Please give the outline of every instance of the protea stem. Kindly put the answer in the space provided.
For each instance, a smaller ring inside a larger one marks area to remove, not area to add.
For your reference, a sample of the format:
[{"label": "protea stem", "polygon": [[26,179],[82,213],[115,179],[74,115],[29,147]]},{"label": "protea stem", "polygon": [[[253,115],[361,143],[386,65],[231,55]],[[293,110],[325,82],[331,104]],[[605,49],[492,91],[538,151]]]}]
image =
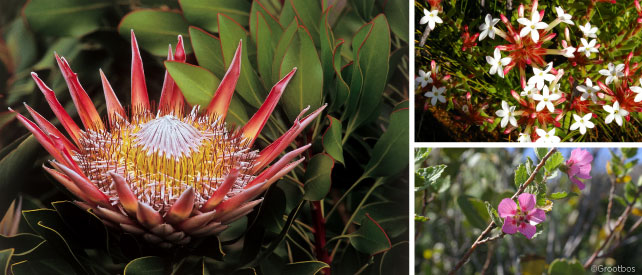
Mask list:
[{"label": "protea stem", "polygon": [[[321,201],[312,201],[312,208],[314,224],[315,245],[316,255],[318,259],[322,261],[331,266],[332,260],[329,256],[326,244],[325,220],[323,216]],[[328,275],[332,274],[330,268],[326,268],[322,270],[323,274]]]}]

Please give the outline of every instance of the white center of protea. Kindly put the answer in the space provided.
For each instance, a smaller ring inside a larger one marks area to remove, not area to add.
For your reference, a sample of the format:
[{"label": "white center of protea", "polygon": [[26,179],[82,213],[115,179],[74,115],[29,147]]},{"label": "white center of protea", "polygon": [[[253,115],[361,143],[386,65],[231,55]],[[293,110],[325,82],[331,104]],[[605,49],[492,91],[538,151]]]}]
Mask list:
[{"label": "white center of protea", "polygon": [[172,115],[167,115],[152,120],[140,126],[140,130],[132,136],[135,136],[134,143],[140,146],[147,151],[148,156],[154,154],[164,155],[167,159],[174,157],[178,158],[187,155],[191,152],[196,150],[202,143],[204,136],[201,132],[191,125],[183,122]]}]

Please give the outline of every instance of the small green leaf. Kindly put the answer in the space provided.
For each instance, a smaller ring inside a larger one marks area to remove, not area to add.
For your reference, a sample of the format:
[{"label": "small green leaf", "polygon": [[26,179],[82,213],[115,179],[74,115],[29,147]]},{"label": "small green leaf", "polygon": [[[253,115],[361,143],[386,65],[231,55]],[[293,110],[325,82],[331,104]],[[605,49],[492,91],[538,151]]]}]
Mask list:
[{"label": "small green leaf", "polygon": [[[380,137],[372,151],[372,155],[365,169],[364,175],[371,176],[383,176],[394,175],[400,172],[408,166],[408,155],[409,137],[408,118],[409,112],[407,108],[403,108],[392,113],[390,118],[390,122],[386,131]],[[408,101],[399,104],[406,104]]]},{"label": "small green leaf", "polygon": [[566,259],[558,258],[553,261],[550,265],[548,271],[548,275],[582,275],[586,273],[582,265],[578,261],[574,259],[570,261]]},{"label": "small green leaf", "polygon": [[619,149],[621,150],[623,157],[627,159],[632,158],[636,156],[638,151],[638,148],[623,148]]},{"label": "small green leaf", "polygon": [[312,275],[316,274],[325,268],[329,268],[330,266],[324,262],[318,261],[304,261],[302,262],[297,262],[286,265],[281,274],[304,275],[308,274]]},{"label": "small green leaf", "polygon": [[629,182],[625,184],[625,196],[626,200],[628,203],[632,203],[636,198],[637,193],[637,189],[639,189],[631,182]]},{"label": "small green leaf", "polygon": [[422,163],[427,159],[430,154],[432,150],[432,148],[418,148],[416,149],[415,150],[415,165],[421,164]]},{"label": "small green leaf", "polygon": [[485,201],[486,208],[489,215],[491,219],[497,226],[497,227],[501,227],[503,226],[503,222],[501,218],[500,218],[496,209],[487,201]]},{"label": "small green leaf", "polygon": [[566,198],[568,195],[568,193],[564,191],[560,192],[552,193],[550,196],[551,201],[552,200],[556,200]]},{"label": "small green leaf", "polygon": [[331,174],[334,166],[334,162],[332,158],[325,154],[317,154],[311,158],[306,170],[304,188],[305,192],[304,197],[307,200],[317,201],[323,199],[328,193],[331,186]]},{"label": "small green leaf", "polygon": [[559,152],[556,152],[547,160],[545,164],[545,168],[549,173],[549,174],[554,172],[563,162],[564,164],[564,159],[563,155]]},{"label": "small green leaf", "polygon": [[249,59],[250,52],[255,50],[248,35],[247,30],[234,20],[223,14],[218,14],[218,18],[219,34],[221,43],[223,58],[226,69],[230,64],[240,41],[242,41],[241,70],[236,89],[239,95],[248,103],[252,106],[257,108],[261,106],[266,95],[265,91],[259,80],[257,75]]},{"label": "small green leaf", "polygon": [[119,25],[119,34],[128,41],[130,40],[130,30],[134,30],[139,46],[155,56],[167,56],[169,44],[175,45],[179,34],[184,37],[186,55],[192,52],[191,44],[187,42],[189,38],[188,29],[188,24],[184,20],[180,13],[171,11],[149,10],[137,10],[129,13],[123,17]]},{"label": "small green leaf", "polygon": [[189,64],[175,61],[165,61],[165,67],[176,83],[181,90],[187,102],[191,105],[200,105],[202,110],[208,106],[214,94],[220,83],[220,80],[212,73],[204,68]]},{"label": "small green leaf", "polygon": [[105,20],[103,14],[113,8],[112,2],[95,0],[60,0],[56,1],[44,0],[32,0],[27,2],[23,11],[24,15],[32,30],[48,35],[61,36],[72,36],[79,37],[96,30],[100,28]]},{"label": "small green leaf", "polygon": [[343,150],[342,139],[342,126],[341,121],[331,116],[328,116],[329,124],[327,129],[322,138],[322,141],[324,149],[330,156],[340,163],[344,164]]},{"label": "small green leaf", "polygon": [[246,1],[230,0],[181,0],[180,3],[183,15],[190,24],[196,25],[212,32],[218,32],[218,25],[216,19],[217,14],[221,13],[225,14],[235,21],[240,22],[246,26],[249,20],[250,3]]},{"label": "small green leaf", "polygon": [[457,198],[457,203],[460,208],[468,221],[471,225],[478,228],[483,229],[488,225],[488,221],[490,217],[486,209],[485,203],[478,199],[466,195],[462,195]]},{"label": "small green leaf", "polygon": [[429,220],[429,218],[424,216],[416,215],[415,213],[415,217],[414,220],[420,222],[425,222]]},{"label": "small green leaf", "polygon": [[[346,43],[342,40],[339,40],[336,46],[333,51],[333,66],[336,77],[336,93],[332,94],[331,92],[330,110],[337,110],[345,104],[346,100],[349,96],[350,90],[350,86],[344,79],[342,72],[342,61],[341,52],[342,46]],[[345,72],[348,73],[352,71],[351,69],[345,69]],[[352,76],[346,77],[348,80]]]},{"label": "small green leaf", "polygon": [[417,173],[424,182],[415,182],[415,185],[418,187],[416,191],[421,191],[428,188],[432,187],[437,181],[441,176],[447,166],[442,164],[443,165],[428,166],[430,167],[420,168],[416,170],[416,175]]},{"label": "small green leaf", "polygon": [[283,93],[281,100],[284,109],[290,120],[293,121],[299,115],[302,110],[308,106],[313,110],[317,109],[322,105],[323,89],[323,71],[317,51],[310,35],[304,27],[299,27],[283,57],[280,68],[280,77],[283,77],[290,72],[294,67],[298,69]]},{"label": "small green leaf", "polygon": [[371,255],[377,254],[388,250],[392,246],[386,233],[380,225],[366,213],[364,219],[361,221],[361,225],[357,231],[350,235],[350,242],[355,249],[363,253]]},{"label": "small green leaf", "polygon": [[545,155],[551,150],[547,148],[535,148],[535,153],[539,160],[542,160]]},{"label": "small green leaf", "polygon": [[144,257],[138,258],[131,261],[125,266],[123,274],[126,275],[143,275],[168,274],[168,269],[166,265],[166,261],[163,258],[155,256],[146,256]]},{"label": "small green leaf", "polygon": [[527,167],[522,164],[520,164],[515,172],[515,178],[514,180],[516,188],[518,189],[522,186],[521,185],[525,183],[529,176],[527,172],[526,168]]},{"label": "small green leaf", "polygon": [[226,71],[221,50],[221,44],[219,39],[203,30],[192,26],[189,26],[189,32],[191,41],[198,64],[202,67],[212,72],[220,79],[225,75]]}]

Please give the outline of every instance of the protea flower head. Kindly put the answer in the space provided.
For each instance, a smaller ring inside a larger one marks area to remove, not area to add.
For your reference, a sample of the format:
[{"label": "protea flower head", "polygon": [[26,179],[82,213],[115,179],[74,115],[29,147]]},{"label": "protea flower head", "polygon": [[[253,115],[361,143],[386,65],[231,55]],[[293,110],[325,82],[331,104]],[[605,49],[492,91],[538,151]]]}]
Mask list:
[{"label": "protea flower head", "polygon": [[[70,141],[47,120],[25,104],[35,123],[19,114],[18,118],[52,156],[51,167],[43,166],[45,170],[78,198],[77,204],[94,212],[107,225],[140,235],[145,239],[162,247],[187,244],[191,238],[217,234],[226,229],[229,223],[250,213],[263,199],[257,197],[276,181],[302,162],[303,158],[292,161],[311,145],[306,145],[288,153],[270,165],[308,124],[318,116],[325,106],[302,118],[307,109],[303,110],[290,129],[271,144],[259,152],[253,149],[253,144],[278,102],[288,82],[294,75],[296,68],[274,85],[262,106],[243,127],[229,130],[224,121],[240,72],[241,42],[212,100],[202,113],[198,105],[186,110],[182,93],[167,71],[158,106],[155,110],[149,101],[141,58],[136,39],[132,29],[131,106],[128,112],[123,108],[102,71],[100,71],[106,102],[109,127],[105,124],[66,60],[56,55],[56,59],[66,81],[84,129],[78,126],[57,100],[53,91],[34,73],[31,73],[54,113],[70,136]],[[180,35],[174,54],[170,45],[168,60],[186,62],[182,39]]]}]

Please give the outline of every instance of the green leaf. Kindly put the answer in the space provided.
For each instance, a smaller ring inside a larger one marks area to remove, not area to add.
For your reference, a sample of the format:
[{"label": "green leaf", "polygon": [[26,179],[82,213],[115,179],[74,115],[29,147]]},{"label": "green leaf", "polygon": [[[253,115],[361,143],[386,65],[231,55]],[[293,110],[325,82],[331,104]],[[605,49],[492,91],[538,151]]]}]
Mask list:
[{"label": "green leaf", "polygon": [[283,77],[296,67],[297,71],[287,86],[281,98],[281,103],[289,119],[292,121],[299,115],[301,111],[308,106],[313,110],[317,109],[322,105],[323,89],[323,70],[315,47],[310,35],[304,27],[299,27],[292,40],[281,62],[280,71],[279,76]]},{"label": "green leaf", "polygon": [[[22,72],[34,63],[38,57],[38,50],[35,38],[33,32],[29,31],[25,21],[21,18],[17,18],[4,28],[3,32],[6,43],[6,50],[15,64],[12,64],[12,70],[16,73]],[[0,119],[0,129],[4,125]],[[14,115],[11,111],[6,113]]]},{"label": "green leaf", "polygon": [[388,128],[381,136],[373,148],[371,157],[365,169],[364,175],[371,176],[385,176],[394,175],[400,172],[408,166],[409,152],[408,153],[409,139],[408,137],[409,133],[408,121],[409,113],[407,107],[391,113],[390,121]]},{"label": "green leaf", "polygon": [[566,198],[568,195],[568,193],[564,191],[560,192],[552,193],[550,196],[551,201],[552,200],[556,200]]},{"label": "green leaf", "polygon": [[36,210],[31,210],[23,211],[23,215],[29,226],[49,243],[65,260],[67,262],[71,264],[75,271],[84,274],[88,272],[83,265],[83,261],[81,259],[88,257],[85,251],[81,247],[81,246],[60,218],[56,211],[49,209],[38,209]]},{"label": "green leaf", "polygon": [[638,148],[623,148],[619,149],[621,150],[623,157],[627,159],[632,158],[636,156],[638,151]]},{"label": "green leaf", "polygon": [[322,10],[320,1],[298,0],[287,0],[292,6],[292,8],[298,20],[309,32],[309,34],[314,41],[314,45],[319,45],[319,24],[322,20],[321,16]]},{"label": "green leaf", "polygon": [[485,201],[486,209],[492,221],[493,221],[497,227],[501,227],[503,226],[503,222],[501,218],[500,218],[496,209],[487,201]]},{"label": "green leaf", "polygon": [[457,197],[457,203],[459,207],[462,211],[469,223],[473,226],[478,228],[483,229],[488,225],[488,221],[490,217],[486,209],[486,206],[484,202],[476,198],[471,197],[466,195],[462,195]]},{"label": "green leaf", "polygon": [[367,21],[371,19],[375,2],[375,0],[353,0],[355,1],[351,1],[357,13],[363,20]]},{"label": "green leaf", "polygon": [[407,213],[407,208],[397,202],[389,201],[377,201],[365,205],[359,209],[354,218],[355,221],[362,221],[366,213],[369,213],[371,218],[377,221],[380,226],[382,227],[389,237],[394,239],[408,230],[407,222],[409,217]]},{"label": "green leaf", "polygon": [[542,160],[543,158],[550,150],[549,148],[535,148],[535,153],[539,160]]},{"label": "green leaf", "polygon": [[[257,25],[256,24],[254,35],[257,47],[257,63],[258,71],[261,76],[264,86],[268,87],[272,85],[271,81],[272,77],[272,69],[275,50],[278,46],[279,38],[282,33],[280,26],[276,26],[275,28],[271,28],[266,19],[261,13],[257,12],[257,15],[252,18],[256,17]],[[254,3],[258,3],[256,0]]]},{"label": "green leaf", "polygon": [[328,115],[329,125],[324,134],[322,138],[323,147],[326,152],[334,159],[340,163],[344,164],[343,150],[342,139],[342,126],[341,121],[331,116]]},{"label": "green leaf", "polygon": [[317,154],[311,158],[306,170],[304,178],[305,178],[304,189],[305,192],[304,199],[314,201],[322,200],[327,195],[330,190],[331,184],[331,175],[334,164],[334,160],[329,156],[325,154]]},{"label": "green leaf", "polygon": [[34,249],[45,240],[40,236],[28,233],[21,233],[12,236],[8,236],[0,235],[0,250],[3,250],[11,248],[15,251],[12,253],[20,256],[30,252]]},{"label": "green leaf", "polygon": [[10,248],[8,249],[0,250],[0,268],[2,268],[3,274],[8,274],[9,266],[12,257],[14,252],[14,248]]},{"label": "green leaf", "polygon": [[221,50],[221,44],[219,39],[203,30],[192,26],[189,26],[189,31],[191,42],[195,56],[200,66],[212,72],[220,79],[225,75],[226,71]]},{"label": "green leaf", "polygon": [[[266,194],[258,212],[258,222],[268,231],[278,234],[282,229],[285,222],[283,218],[284,213],[286,210],[286,202],[287,198],[283,190],[278,186],[271,187]],[[244,229],[243,233],[246,231]]]},{"label": "green leaf", "polygon": [[5,155],[0,161],[0,191],[0,209],[7,209],[12,201],[17,195],[20,185],[16,183],[24,179],[24,175],[25,171],[31,171],[37,157],[38,153],[42,151],[42,148],[36,139],[31,134],[27,138],[17,143],[16,147],[12,149],[16,144],[13,143],[7,146],[8,151],[1,151],[0,155]]},{"label": "green leaf", "polygon": [[391,29],[394,34],[403,41],[408,42],[408,29],[407,18],[409,18],[409,10],[407,4],[403,1],[388,1],[386,4],[384,13],[385,13],[389,20]]},{"label": "green leaf", "polygon": [[280,80],[280,72],[282,61],[287,51],[299,28],[298,25],[298,21],[295,19],[289,23],[289,24],[278,39],[278,42],[273,55],[273,60],[271,61],[271,65],[272,71],[270,75],[272,76],[272,82],[275,83]]},{"label": "green leaf", "polygon": [[559,151],[555,153],[546,161],[545,166],[545,168],[548,172],[549,174],[554,172],[563,162],[564,164],[564,157]]},{"label": "green leaf", "polygon": [[192,52],[191,43],[188,43],[189,36],[187,23],[179,12],[154,10],[139,10],[128,13],[121,21],[118,30],[121,36],[129,41],[131,36],[130,30],[134,30],[139,46],[153,55],[166,57],[168,52],[168,44],[176,45],[177,41],[177,36],[181,34],[184,38],[185,53],[188,54]]},{"label": "green leaf", "polygon": [[261,106],[265,97],[266,93],[258,78],[258,77],[251,64],[248,57],[253,48],[247,32],[241,25],[229,17],[223,14],[218,14],[218,21],[219,31],[224,63],[227,69],[230,64],[240,41],[242,40],[241,69],[240,75],[237,84],[236,90],[243,99],[252,106],[257,108]]},{"label": "green leaf", "polygon": [[44,241],[28,253],[21,256],[14,254],[12,259],[15,263],[10,267],[14,275],[48,274],[59,274],[63,275],[72,274],[89,274],[85,272],[80,272],[80,273],[71,266],[73,263],[64,258],[49,242]]},{"label": "green leaf", "polygon": [[32,0],[27,2],[23,10],[24,15],[32,30],[48,35],[59,36],[72,36],[79,37],[96,30],[103,26],[105,19],[103,17],[104,13],[111,9],[113,5],[112,2],[95,0],[60,0],[56,1],[44,0]]},{"label": "green leaf", "polygon": [[108,251],[109,249],[108,232],[103,222],[94,214],[82,209],[73,203],[68,201],[59,201],[57,202],[53,202],[52,205],[62,220],[67,226],[73,234],[75,240],[82,244],[83,249],[84,248],[98,249],[102,251]]},{"label": "green leaf", "polygon": [[350,242],[356,250],[369,255],[374,255],[388,250],[392,247],[390,241],[386,233],[380,225],[366,213],[364,219],[360,222],[361,225],[357,231],[350,235]]},{"label": "green leaf", "polygon": [[351,119],[348,125],[348,129],[355,129],[365,122],[372,114],[378,110],[382,99],[382,94],[386,85],[388,72],[390,47],[390,31],[388,23],[384,15],[379,15],[370,23],[372,26],[363,43],[359,45],[357,52],[356,64],[363,76],[362,85],[360,92],[359,102],[355,114]]},{"label": "green leaf", "polygon": [[214,94],[220,83],[220,80],[212,73],[204,68],[189,64],[175,61],[165,61],[165,66],[168,72],[181,90],[187,102],[191,105],[200,105],[203,111],[209,104]]},{"label": "green leaf", "polygon": [[415,151],[415,165],[418,165],[422,163],[427,159],[430,154],[432,150],[432,148],[416,148]]},{"label": "green leaf", "polygon": [[226,122],[235,125],[245,125],[249,119],[243,103],[241,101],[238,96],[233,96],[228,108],[228,112],[226,118]]},{"label": "green leaf", "polygon": [[586,273],[582,265],[578,261],[574,259],[570,261],[564,259],[558,258],[553,261],[550,265],[548,271],[548,275],[582,275]]},{"label": "green leaf", "polygon": [[[419,176],[419,181],[415,180],[415,186],[418,187],[415,191],[421,191],[432,187],[440,178],[442,173],[443,173],[447,166],[442,164],[443,165],[438,165],[421,168],[417,169],[415,173]],[[437,191],[436,189],[433,191]]]},{"label": "green leaf", "polygon": [[633,203],[635,200],[637,196],[637,190],[638,188],[631,182],[629,182],[625,184],[625,198],[628,203]]},{"label": "green leaf", "polygon": [[522,164],[520,164],[515,172],[515,175],[514,180],[516,188],[518,189],[522,186],[521,185],[525,183],[529,176],[527,172],[526,166]]},{"label": "green leaf", "polygon": [[168,274],[168,270],[166,265],[166,261],[163,258],[155,256],[147,256],[132,260],[126,265],[124,271],[123,275],[141,275]]},{"label": "green leaf", "polygon": [[318,261],[304,261],[302,262],[297,262],[286,265],[281,274],[304,275],[308,274],[312,275],[316,274],[325,268],[329,268],[330,266],[324,262]]},{"label": "green leaf", "polygon": [[257,36],[258,19],[260,15],[267,25],[275,37],[274,42],[276,47],[276,43],[278,43],[278,39],[281,35],[283,31],[283,28],[276,17],[266,9],[264,5],[259,1],[252,1],[250,12],[250,23],[249,27],[252,37],[254,41],[258,41]]},{"label": "green leaf", "polygon": [[[350,90],[350,86],[344,79],[342,73],[342,62],[341,51],[344,41],[340,40],[337,45],[333,51],[333,63],[334,71],[337,77],[336,80],[336,93],[332,94],[331,93],[330,110],[337,110],[345,104],[346,100],[349,96]],[[346,73],[350,72],[350,69],[345,69]]]},{"label": "green leaf", "polygon": [[324,12],[322,19],[322,25],[320,31],[320,49],[319,53],[322,66],[323,70],[324,84],[324,92],[333,100],[337,97],[336,93],[331,84],[335,75],[333,62],[334,62],[333,56],[334,44],[334,35],[331,28],[330,24],[328,22],[328,18],[330,11],[329,9]]},{"label": "green leaf", "polygon": [[232,0],[180,0],[181,9],[186,20],[191,24],[196,25],[212,32],[218,32],[218,25],[216,19],[217,13],[222,13],[228,16],[232,19],[245,25],[246,27],[249,20],[250,3],[246,1]]}]

